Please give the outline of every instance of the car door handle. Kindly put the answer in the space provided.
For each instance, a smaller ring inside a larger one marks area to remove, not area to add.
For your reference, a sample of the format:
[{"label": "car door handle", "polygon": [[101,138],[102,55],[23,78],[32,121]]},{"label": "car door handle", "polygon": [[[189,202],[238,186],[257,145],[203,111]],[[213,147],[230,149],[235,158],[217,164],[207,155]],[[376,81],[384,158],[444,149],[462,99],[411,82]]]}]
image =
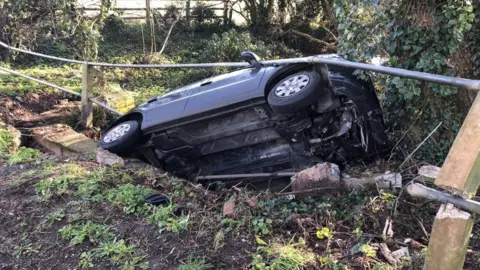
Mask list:
[{"label": "car door handle", "polygon": [[200,85],[200,86],[204,86],[208,85],[212,83],[212,81],[208,81],[206,82],[205,82],[201,84]]}]

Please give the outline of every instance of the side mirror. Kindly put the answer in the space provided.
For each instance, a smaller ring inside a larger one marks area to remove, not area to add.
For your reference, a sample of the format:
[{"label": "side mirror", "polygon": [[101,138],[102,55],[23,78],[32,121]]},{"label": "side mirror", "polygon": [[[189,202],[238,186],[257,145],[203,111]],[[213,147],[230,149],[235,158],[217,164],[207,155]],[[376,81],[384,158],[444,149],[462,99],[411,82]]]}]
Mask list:
[{"label": "side mirror", "polygon": [[259,67],[261,67],[260,60],[261,62],[261,58],[259,56],[252,52],[248,51],[245,51],[241,53],[241,57],[243,61],[247,62],[251,65],[258,68]]}]

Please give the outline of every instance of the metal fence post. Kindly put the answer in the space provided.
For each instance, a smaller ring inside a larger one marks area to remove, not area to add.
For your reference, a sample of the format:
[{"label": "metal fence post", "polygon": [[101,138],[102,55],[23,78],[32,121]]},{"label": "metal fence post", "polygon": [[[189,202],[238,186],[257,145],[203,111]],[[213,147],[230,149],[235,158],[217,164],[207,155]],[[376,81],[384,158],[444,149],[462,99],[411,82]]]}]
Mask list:
[{"label": "metal fence post", "polygon": [[[435,181],[436,185],[447,189],[467,197],[474,197],[480,183],[480,120],[480,94],[478,94],[468,113],[456,138],[441,169],[439,176]],[[463,268],[464,261],[473,224],[473,219],[471,214],[456,208],[450,204],[440,206],[435,218],[429,243],[428,254],[425,262],[424,269],[429,270],[439,269],[448,270],[455,270]]]},{"label": "metal fence post", "polygon": [[82,82],[81,105],[81,123],[82,127],[87,129],[92,127],[93,117],[93,105],[89,99],[93,96],[93,66],[88,64],[89,63],[84,63],[82,69]]}]

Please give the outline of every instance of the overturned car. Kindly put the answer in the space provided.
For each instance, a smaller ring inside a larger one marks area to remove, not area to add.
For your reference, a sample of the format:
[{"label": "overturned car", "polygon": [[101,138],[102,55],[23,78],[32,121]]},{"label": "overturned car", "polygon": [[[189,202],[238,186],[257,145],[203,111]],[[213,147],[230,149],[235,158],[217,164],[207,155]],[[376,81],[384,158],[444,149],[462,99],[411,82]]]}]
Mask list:
[{"label": "overturned car", "polygon": [[[300,170],[320,161],[328,161],[342,164],[350,160],[371,159],[387,149],[388,141],[385,131],[381,109],[371,80],[363,81],[353,75],[354,69],[318,64],[291,64],[279,66],[262,66],[254,53],[246,52],[241,54],[251,65],[233,72],[200,81],[180,88],[161,96],[154,97],[121,117],[103,133],[98,146],[121,155],[139,154],[150,163],[178,176],[190,178],[207,175],[246,173],[291,172]],[[342,59],[335,55],[328,55],[323,57]]]}]

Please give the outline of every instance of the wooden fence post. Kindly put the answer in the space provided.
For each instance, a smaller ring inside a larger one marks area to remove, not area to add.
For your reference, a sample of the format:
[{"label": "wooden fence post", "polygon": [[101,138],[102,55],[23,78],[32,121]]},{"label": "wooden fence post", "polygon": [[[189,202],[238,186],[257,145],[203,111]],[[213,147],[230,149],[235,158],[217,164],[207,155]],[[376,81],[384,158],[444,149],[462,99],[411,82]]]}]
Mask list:
[{"label": "wooden fence post", "polygon": [[229,24],[228,18],[228,14],[229,0],[224,0],[224,4],[223,17],[223,22],[225,26],[228,26]]},{"label": "wooden fence post", "polygon": [[190,22],[191,18],[190,4],[190,0],[186,0],[186,18],[187,22]]},{"label": "wooden fence post", "polygon": [[145,0],[146,2],[145,1],[146,9],[146,24],[149,25],[150,25],[151,17],[151,7],[150,0]]},{"label": "wooden fence post", "polygon": [[[480,94],[478,94],[468,113],[456,138],[440,171],[439,177],[435,181],[436,185],[442,187],[455,193],[467,197],[474,197],[480,183]],[[447,270],[453,270],[462,269],[464,262],[470,234],[473,224],[473,220],[470,214],[461,210],[457,209],[452,205],[442,205],[437,214],[433,226],[428,249],[428,254],[425,262],[424,269],[429,270],[434,270],[438,269]]]},{"label": "wooden fence post", "polygon": [[87,129],[92,127],[93,117],[93,107],[91,102],[89,98],[93,97],[93,69],[94,67],[86,63],[82,67],[82,82],[81,105],[81,124],[83,128]]}]

